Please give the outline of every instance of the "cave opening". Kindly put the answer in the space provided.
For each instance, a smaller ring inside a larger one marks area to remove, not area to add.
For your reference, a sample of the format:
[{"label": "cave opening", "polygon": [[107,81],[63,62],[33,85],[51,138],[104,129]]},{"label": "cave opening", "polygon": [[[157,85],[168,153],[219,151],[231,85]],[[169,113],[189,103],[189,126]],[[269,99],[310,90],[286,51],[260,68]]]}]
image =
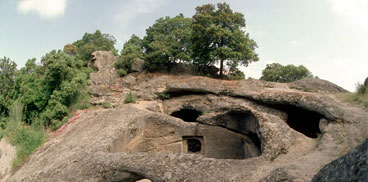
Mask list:
[{"label": "cave opening", "polygon": [[189,153],[203,153],[203,145],[202,147],[203,140],[203,136],[184,136],[182,137],[183,141],[184,152]]},{"label": "cave opening", "polygon": [[197,139],[189,139],[187,140],[188,148],[188,152],[195,153],[200,152],[201,150],[201,146],[202,148],[201,142]]},{"label": "cave opening", "polygon": [[246,158],[253,157],[261,155],[262,151],[262,143],[260,139],[257,134],[257,122],[258,122],[256,118],[253,114],[252,112],[243,110],[231,110],[221,115],[219,115],[214,118],[216,125],[225,128],[229,130],[246,136],[247,138],[245,143],[248,144],[244,147],[246,147],[248,152],[245,153],[246,157],[248,154],[249,156],[244,158]]},{"label": "cave opening", "polygon": [[196,122],[197,118],[202,115],[202,112],[192,109],[181,109],[178,111],[176,111],[171,114],[171,116],[179,118],[183,120],[183,121],[190,122]]},{"label": "cave opening", "polygon": [[273,105],[272,107],[278,110],[285,112],[287,115],[287,123],[290,127],[299,132],[310,138],[317,138],[320,133],[321,135],[320,127],[319,129],[319,124],[320,120],[324,117],[323,115],[316,112],[305,109],[291,105],[286,105],[280,104],[278,105]]}]

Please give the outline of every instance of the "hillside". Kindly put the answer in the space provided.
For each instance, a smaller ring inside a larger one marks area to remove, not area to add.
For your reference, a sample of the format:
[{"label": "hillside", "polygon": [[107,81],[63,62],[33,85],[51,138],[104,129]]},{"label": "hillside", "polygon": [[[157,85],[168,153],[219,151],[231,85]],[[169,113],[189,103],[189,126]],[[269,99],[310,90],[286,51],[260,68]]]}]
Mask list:
[{"label": "hillside", "polygon": [[[143,179],[148,179],[155,182],[164,181],[247,181],[251,182],[288,181],[310,181],[325,165],[341,156],[368,138],[368,109],[343,103],[335,98],[333,93],[346,91],[333,84],[322,80],[312,80],[289,83],[276,83],[251,79],[234,81],[221,80],[187,74],[151,73],[140,69],[121,78],[112,66],[118,58],[106,51],[94,52],[94,59],[88,65],[97,71],[90,75],[90,93],[93,97],[90,101],[94,108],[82,111],[59,130],[18,169],[10,177],[7,181],[35,181],[39,182],[60,181],[116,181],[133,182]],[[124,102],[128,93],[137,97],[137,102],[128,103]]]}]

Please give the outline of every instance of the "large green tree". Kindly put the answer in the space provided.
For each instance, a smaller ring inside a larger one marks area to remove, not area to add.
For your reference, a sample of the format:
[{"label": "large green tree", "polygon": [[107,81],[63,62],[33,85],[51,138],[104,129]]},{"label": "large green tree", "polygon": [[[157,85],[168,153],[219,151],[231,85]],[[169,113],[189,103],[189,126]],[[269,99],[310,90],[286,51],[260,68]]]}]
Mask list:
[{"label": "large green tree", "polygon": [[138,58],[143,59],[143,44],[141,39],[137,36],[133,34],[130,39],[126,42],[125,43],[121,52],[121,55],[115,64],[115,69],[116,67],[121,76],[124,76],[131,71],[131,66],[134,61]]},{"label": "large green tree", "polygon": [[11,93],[13,88],[16,70],[17,66],[15,62],[6,57],[2,58],[0,58],[0,123],[1,121],[3,116],[7,116],[9,108],[11,104]]},{"label": "large green tree", "polygon": [[80,59],[84,60],[86,64],[91,58],[92,60],[92,55],[91,55],[94,51],[101,50],[108,51],[112,51],[113,54],[117,55],[117,51],[114,46],[115,42],[116,44],[116,39],[111,35],[102,33],[98,30],[97,29],[95,33],[85,33],[81,40],[78,40],[73,43],[74,47],[75,45],[77,49],[77,55],[78,53]]},{"label": "large green tree", "polygon": [[290,65],[284,66],[278,63],[273,63],[271,64],[267,64],[266,68],[262,71],[262,77],[259,79],[268,81],[285,83],[292,82],[301,79],[305,77],[313,77],[312,73],[305,67],[301,65],[300,66]]},{"label": "large green tree", "polygon": [[216,9],[216,6],[212,4],[207,4],[196,8],[196,12],[192,19],[192,45],[193,53],[192,55],[194,62],[200,65],[212,65],[219,62],[220,66],[220,77],[222,77],[224,68],[224,61],[231,68],[235,70],[238,65],[242,65],[246,66],[253,61],[258,61],[258,56],[255,52],[257,45],[255,41],[249,38],[249,34],[244,32],[245,26],[246,26],[244,16],[243,14],[233,11],[227,3],[218,3]]},{"label": "large green tree", "polygon": [[146,30],[146,35],[143,40],[143,46],[145,51],[145,55],[146,67],[151,70],[155,70],[162,66],[166,66],[169,68],[173,63],[183,61],[190,61],[191,53],[191,43],[190,39],[191,33],[191,18],[186,18],[181,14],[172,18],[168,17],[158,19],[155,23]]}]

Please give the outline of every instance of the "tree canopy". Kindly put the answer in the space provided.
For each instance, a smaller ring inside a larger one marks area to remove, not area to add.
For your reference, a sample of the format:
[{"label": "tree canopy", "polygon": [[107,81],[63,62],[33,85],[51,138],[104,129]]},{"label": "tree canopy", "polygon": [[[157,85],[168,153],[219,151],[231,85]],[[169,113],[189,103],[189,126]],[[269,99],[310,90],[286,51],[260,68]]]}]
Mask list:
[{"label": "tree canopy", "polygon": [[290,65],[284,66],[278,63],[274,63],[270,64],[267,64],[266,68],[262,71],[262,76],[260,79],[262,80],[275,82],[286,83],[295,81],[301,79],[305,77],[313,77],[312,73],[305,67],[301,65],[299,66]]},{"label": "tree canopy", "polygon": [[126,42],[125,43],[121,52],[121,55],[115,64],[115,66],[118,70],[121,76],[124,76],[131,71],[131,66],[134,61],[138,58],[143,59],[143,44],[141,39],[137,36],[133,34],[130,39]]},{"label": "tree canopy", "polygon": [[190,40],[191,32],[191,18],[185,18],[183,14],[179,14],[179,15],[172,18],[168,17],[158,19],[155,23],[146,30],[146,35],[143,40],[143,46],[145,51],[145,55],[146,65],[149,70],[154,70],[161,66],[165,66],[170,67],[174,63],[178,61],[190,61],[191,53],[191,44]]},{"label": "tree canopy", "polygon": [[249,34],[245,34],[244,30],[246,25],[245,22],[244,15],[237,12],[233,12],[228,4],[224,3],[218,3],[216,10],[216,6],[212,4],[207,4],[196,8],[196,12],[192,19],[192,46],[193,52],[192,57],[194,62],[201,65],[212,65],[218,62],[220,63],[220,77],[222,77],[224,64],[225,60],[229,68],[234,70],[238,65],[242,65],[246,66],[253,61],[258,61],[258,56],[255,52],[257,45],[255,41],[249,38]]},{"label": "tree canopy", "polygon": [[2,58],[0,58],[0,123],[2,119],[2,117],[7,116],[9,108],[11,104],[11,93],[13,88],[16,70],[16,66],[17,66],[15,62],[6,57]]},{"label": "tree canopy", "polygon": [[85,61],[85,63],[92,59],[92,55],[91,54],[95,51],[99,50],[108,51],[112,51],[113,54],[117,55],[117,51],[114,46],[115,42],[116,44],[116,40],[113,35],[105,34],[102,33],[98,30],[97,29],[95,33],[85,33],[81,40],[78,40],[73,43],[74,46],[76,46],[76,51],[79,56],[80,59]]}]

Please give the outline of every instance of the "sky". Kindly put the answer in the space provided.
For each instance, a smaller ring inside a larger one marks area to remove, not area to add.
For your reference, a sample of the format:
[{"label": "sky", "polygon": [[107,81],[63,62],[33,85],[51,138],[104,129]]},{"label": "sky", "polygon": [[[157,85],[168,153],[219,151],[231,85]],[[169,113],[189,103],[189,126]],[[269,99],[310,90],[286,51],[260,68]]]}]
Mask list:
[{"label": "sky", "polygon": [[175,16],[182,12],[186,17],[192,17],[197,6],[210,3],[227,2],[234,11],[244,14],[247,26],[245,30],[258,44],[257,52],[260,60],[240,69],[245,72],[246,77],[259,78],[266,65],[275,62],[285,65],[290,64],[306,66],[315,76],[332,82],[350,91],[354,91],[357,83],[362,83],[368,74],[368,0],[221,0],[187,0],[183,1],[175,0],[111,0],[107,1],[95,0],[0,0],[0,57],[6,56],[17,63],[18,68],[23,67],[26,61],[31,58],[39,59],[44,55],[54,49],[62,49],[64,45],[81,39],[85,32],[92,33],[97,29],[114,36],[117,40],[116,48],[120,51],[124,43],[133,34],[143,37],[147,28],[154,23],[156,19],[166,16]]}]

